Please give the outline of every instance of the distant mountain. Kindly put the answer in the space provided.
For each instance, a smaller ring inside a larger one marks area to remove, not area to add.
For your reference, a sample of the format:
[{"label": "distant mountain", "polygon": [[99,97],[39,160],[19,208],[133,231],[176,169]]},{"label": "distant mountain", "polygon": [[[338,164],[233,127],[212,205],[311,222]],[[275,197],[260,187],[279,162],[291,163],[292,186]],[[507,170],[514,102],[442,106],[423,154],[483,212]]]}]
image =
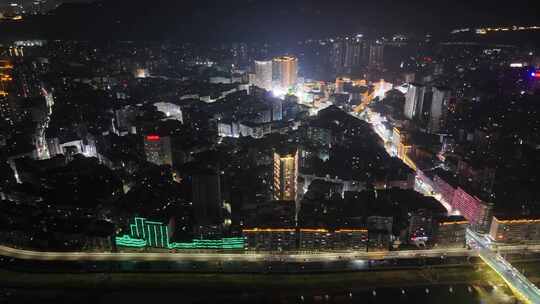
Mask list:
[{"label": "distant mountain", "polygon": [[48,16],[29,16],[24,21],[0,26],[0,38],[18,36],[55,39],[100,39],[131,40],[140,39],[147,40],[180,39],[201,41],[240,40],[291,40],[300,37],[322,37],[337,33],[352,33],[368,27],[404,31],[412,29],[420,29],[431,32],[441,31],[446,32],[453,28],[465,25],[510,23],[514,22],[533,23],[540,19],[529,7],[529,0],[516,0],[509,4],[486,5],[488,0],[467,1],[463,0],[418,1],[364,0],[335,0],[331,1],[315,0],[231,0],[227,1],[207,0],[148,0],[144,1],[122,0],[105,0],[88,3],[80,1],[61,4]]}]

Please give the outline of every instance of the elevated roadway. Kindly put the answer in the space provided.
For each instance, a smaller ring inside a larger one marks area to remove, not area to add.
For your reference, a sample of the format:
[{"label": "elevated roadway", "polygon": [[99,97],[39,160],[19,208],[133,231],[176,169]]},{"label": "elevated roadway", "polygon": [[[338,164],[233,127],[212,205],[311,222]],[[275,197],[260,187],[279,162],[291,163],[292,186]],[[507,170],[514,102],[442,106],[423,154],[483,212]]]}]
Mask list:
[{"label": "elevated roadway", "polygon": [[470,247],[478,253],[479,257],[497,273],[503,279],[516,295],[520,297],[524,302],[537,304],[540,303],[540,290],[522,274],[499,254],[495,251],[495,247],[488,238],[469,229],[467,229],[467,241]]},{"label": "elevated roadway", "polygon": [[428,258],[441,257],[452,257],[475,256],[474,252],[465,248],[446,248],[426,250],[391,251],[379,252],[368,252],[358,251],[336,252],[292,253],[257,253],[253,252],[235,253],[224,253],[220,252],[212,253],[183,253],[161,252],[68,252],[36,251],[14,248],[0,245],[0,255],[3,256],[26,260],[55,261],[181,261],[250,261],[254,262],[261,261],[274,261],[279,260],[289,262],[319,262],[343,260],[371,260],[394,259]]},{"label": "elevated roadway", "polygon": [[[38,251],[15,248],[0,244],[0,256],[9,257],[26,260],[53,261],[230,261],[234,260],[241,261],[273,261],[277,260],[291,262],[319,262],[343,260],[372,260],[452,257],[477,256],[485,251],[478,251],[479,245],[472,244],[474,250],[463,248],[445,248],[422,250],[382,251],[376,252],[354,251],[332,252],[283,252],[279,253],[273,252],[233,252],[229,253],[223,252],[171,252],[167,251],[157,252],[70,252]],[[498,251],[502,253],[513,254],[528,252],[540,252],[540,245],[515,245],[498,247]],[[468,241],[471,246],[471,236],[468,230]]]}]

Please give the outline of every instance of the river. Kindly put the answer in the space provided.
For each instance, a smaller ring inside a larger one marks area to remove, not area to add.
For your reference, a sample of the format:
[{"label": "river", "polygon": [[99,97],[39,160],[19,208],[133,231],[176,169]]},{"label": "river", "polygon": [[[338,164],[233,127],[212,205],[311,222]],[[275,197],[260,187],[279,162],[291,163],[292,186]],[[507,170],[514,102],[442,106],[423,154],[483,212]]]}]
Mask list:
[{"label": "river", "polygon": [[301,290],[280,292],[260,290],[220,292],[206,289],[185,291],[165,289],[121,290],[71,290],[9,289],[3,290],[0,303],[75,303],[79,304],[90,303],[94,304],[101,303],[129,304],[134,303],[146,303],[150,304],[167,303],[180,303],[184,304],[193,303],[217,303],[221,304],[236,303],[331,303],[355,304],[360,303],[399,303],[476,304],[492,303],[496,304],[519,303],[505,287],[476,286],[464,285],[436,285],[399,288],[376,288],[352,290],[342,290],[338,289],[328,290]]}]

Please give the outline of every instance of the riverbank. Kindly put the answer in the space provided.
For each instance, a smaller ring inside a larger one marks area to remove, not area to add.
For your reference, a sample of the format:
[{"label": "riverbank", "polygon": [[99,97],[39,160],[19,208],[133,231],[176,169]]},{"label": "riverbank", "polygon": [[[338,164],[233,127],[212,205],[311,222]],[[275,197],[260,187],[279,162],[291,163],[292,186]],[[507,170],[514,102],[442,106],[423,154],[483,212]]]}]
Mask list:
[{"label": "riverbank", "polygon": [[511,261],[512,265],[521,272],[526,277],[537,286],[539,286],[540,282],[540,262],[536,261]]},{"label": "riverbank", "polygon": [[206,288],[223,291],[240,290],[245,291],[266,290],[307,289],[324,287],[328,289],[391,287],[401,287],[439,284],[504,285],[503,281],[488,267],[484,265],[440,266],[420,269],[364,271],[333,274],[329,273],[321,274],[242,274],[160,273],[33,273],[0,270],[0,277],[3,287],[14,288],[54,288],[77,289],[167,289],[171,288],[188,290]]}]

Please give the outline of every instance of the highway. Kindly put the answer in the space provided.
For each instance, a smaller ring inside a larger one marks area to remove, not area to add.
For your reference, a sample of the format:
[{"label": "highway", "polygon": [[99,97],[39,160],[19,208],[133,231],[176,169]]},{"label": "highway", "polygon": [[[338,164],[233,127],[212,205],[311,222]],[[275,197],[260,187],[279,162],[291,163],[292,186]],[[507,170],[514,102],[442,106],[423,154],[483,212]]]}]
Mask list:
[{"label": "highway", "polygon": [[391,251],[383,252],[367,252],[359,251],[337,252],[303,253],[254,253],[250,252],[240,253],[182,253],[160,252],[119,252],[115,253],[109,252],[52,252],[36,251],[20,249],[0,245],[0,255],[3,256],[26,260],[57,261],[234,261],[273,261],[296,262],[323,262],[343,260],[371,260],[449,257],[476,256],[476,253],[465,248],[451,248],[424,250]]},{"label": "highway", "polygon": [[[372,260],[426,258],[476,256],[478,251],[465,248],[446,248],[422,250],[383,251],[375,252],[356,251],[299,253],[251,252],[228,253],[218,252],[212,253],[188,252],[178,252],[174,253],[166,251],[162,252],[68,252],[36,251],[21,249],[0,245],[0,255],[3,256],[26,260],[57,261],[234,261],[270,261],[299,262],[324,262],[342,260]],[[530,246],[518,245],[499,247],[498,251],[506,253],[540,252],[540,245]]]},{"label": "highway", "polygon": [[481,259],[503,278],[503,279],[511,289],[527,303],[540,303],[540,290],[499,254],[493,251],[491,244],[485,237],[474,232],[467,228],[467,241],[472,248],[477,252]]}]

